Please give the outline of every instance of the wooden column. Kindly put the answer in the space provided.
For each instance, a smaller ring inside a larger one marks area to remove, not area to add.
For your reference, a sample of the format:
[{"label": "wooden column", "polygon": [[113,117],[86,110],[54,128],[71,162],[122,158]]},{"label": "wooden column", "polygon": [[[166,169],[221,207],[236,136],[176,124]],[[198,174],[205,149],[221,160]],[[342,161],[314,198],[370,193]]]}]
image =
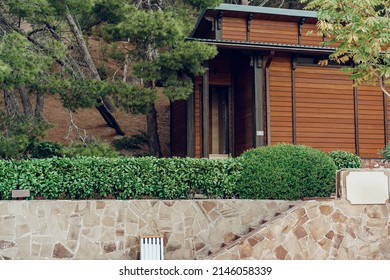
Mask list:
[{"label": "wooden column", "polygon": [[264,129],[264,83],[263,60],[263,56],[259,53],[255,53],[252,58],[253,76],[253,124],[254,122],[253,129],[253,147],[259,147],[264,146],[264,134],[265,136]]},{"label": "wooden column", "polygon": [[222,34],[223,26],[222,22],[223,16],[223,11],[219,11],[221,12],[215,17],[215,25],[214,23],[215,29],[215,39],[218,40],[222,40]]},{"label": "wooden column", "polygon": [[389,140],[388,137],[388,121],[387,104],[387,95],[383,92],[383,101],[384,119],[384,130],[385,146],[387,145]]},{"label": "wooden column", "polygon": [[354,103],[354,118],[355,136],[355,152],[358,156],[360,154],[359,139],[359,127],[358,108],[358,90],[356,86],[353,87]]},{"label": "wooden column", "polygon": [[250,39],[250,35],[251,25],[251,21],[253,17],[253,14],[252,13],[248,15],[247,20],[246,38],[246,42],[247,40],[249,43]]},{"label": "wooden column", "polygon": [[293,57],[292,58],[292,68],[291,72],[292,90],[292,122],[293,140],[293,144],[296,144],[297,142],[296,115],[296,77],[295,72],[297,64],[297,57],[295,56]]},{"label": "wooden column", "polygon": [[[201,101],[201,106],[202,118],[201,116],[202,132],[201,142],[202,152],[202,157],[206,157],[206,159],[209,155],[209,70],[208,70],[204,73],[203,78],[203,83]],[[208,67],[208,65],[205,66]]]},{"label": "wooden column", "polygon": [[306,20],[306,18],[302,18],[298,25],[298,44],[301,45],[302,37],[302,27]]},{"label": "wooden column", "polygon": [[[187,156],[191,157],[195,157],[195,98],[194,93],[195,95],[195,88],[192,93],[189,97],[186,104],[186,114],[187,118],[186,121],[186,125],[187,151]],[[194,88],[195,86],[195,80],[194,82]]]}]

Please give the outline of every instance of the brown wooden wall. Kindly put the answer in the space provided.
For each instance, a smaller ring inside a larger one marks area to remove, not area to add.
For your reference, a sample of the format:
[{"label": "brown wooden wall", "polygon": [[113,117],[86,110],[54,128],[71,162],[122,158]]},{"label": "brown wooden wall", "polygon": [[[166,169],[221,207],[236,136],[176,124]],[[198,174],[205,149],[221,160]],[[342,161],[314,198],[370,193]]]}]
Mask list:
[{"label": "brown wooden wall", "polygon": [[355,152],[354,106],[354,100],[352,83],[348,78],[348,74],[343,74],[339,68],[324,68],[316,66],[297,66],[296,73],[296,103],[297,125],[297,144],[304,144],[327,152],[334,150],[345,150]]},{"label": "brown wooden wall", "polygon": [[255,19],[251,21],[250,41],[256,42],[280,43],[285,44],[298,44],[298,24],[295,22],[286,22],[266,20]]},{"label": "brown wooden wall", "polygon": [[270,99],[271,111],[270,115],[271,127],[271,145],[280,142],[287,142],[292,143],[293,139],[292,137],[293,133],[292,124],[292,92],[291,69],[291,57],[287,56],[275,57],[270,66]]},{"label": "brown wooden wall", "polygon": [[245,41],[247,40],[246,31],[246,19],[244,18],[222,17],[222,39],[225,40],[241,41]]},{"label": "brown wooden wall", "polygon": [[253,147],[253,75],[253,70],[250,66],[250,56],[242,54],[237,54],[234,57],[235,80],[234,78],[234,141],[235,145],[234,149],[234,153],[237,157],[244,151]]},{"label": "brown wooden wall", "polygon": [[357,88],[358,94],[358,105],[359,127],[359,134],[360,154],[365,157],[375,158],[379,157],[377,149],[385,147],[384,120],[384,114],[383,95],[379,86],[362,85]]},{"label": "brown wooden wall", "polygon": [[303,24],[302,28],[301,43],[303,45],[320,46],[323,41],[323,36],[317,34],[317,29],[316,24]]},{"label": "brown wooden wall", "polygon": [[171,120],[172,118],[171,127],[172,139],[171,152],[173,156],[178,156],[185,157],[187,154],[187,127],[186,129],[187,119],[186,115],[187,113],[187,108],[186,110],[187,102],[182,100],[180,101],[175,101],[171,106]]}]

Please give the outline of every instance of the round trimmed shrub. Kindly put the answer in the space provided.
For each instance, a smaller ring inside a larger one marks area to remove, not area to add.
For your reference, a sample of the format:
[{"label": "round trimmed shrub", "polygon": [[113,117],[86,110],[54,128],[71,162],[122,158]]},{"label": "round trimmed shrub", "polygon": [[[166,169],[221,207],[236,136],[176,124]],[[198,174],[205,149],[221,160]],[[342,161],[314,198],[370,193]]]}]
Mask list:
[{"label": "round trimmed shrub", "polygon": [[335,179],[336,167],[332,159],[323,152],[303,145],[277,144],[277,145],[258,148],[249,150],[243,153],[238,159],[242,166],[241,177],[238,184],[237,192],[240,198],[251,199],[277,199],[292,200],[301,199],[305,197],[327,197],[335,191]]},{"label": "round trimmed shrub", "polygon": [[362,164],[362,161],[360,157],[351,152],[347,151],[340,150],[336,150],[328,153],[328,156],[331,157],[335,164],[337,169],[348,168],[361,168]]}]

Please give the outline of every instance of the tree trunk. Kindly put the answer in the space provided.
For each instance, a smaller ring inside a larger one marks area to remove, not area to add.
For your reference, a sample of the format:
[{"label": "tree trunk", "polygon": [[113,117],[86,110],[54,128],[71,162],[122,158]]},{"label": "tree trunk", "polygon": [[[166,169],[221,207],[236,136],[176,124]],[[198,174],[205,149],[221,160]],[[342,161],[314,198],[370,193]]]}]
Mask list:
[{"label": "tree trunk", "polygon": [[156,157],[162,157],[162,155],[159,137],[158,133],[157,112],[154,103],[151,106],[149,113],[147,115],[147,131],[149,150],[150,154]]},{"label": "tree trunk", "polygon": [[23,109],[24,114],[29,116],[31,117],[33,116],[33,112],[32,105],[30,101],[29,96],[28,96],[23,88],[20,88],[18,89],[19,93],[21,102]]},{"label": "tree trunk", "polygon": [[15,93],[9,90],[5,90],[3,91],[4,95],[4,99],[5,107],[6,114],[10,116],[14,116],[21,115],[22,113],[18,103],[18,101],[15,95]]},{"label": "tree trunk", "polygon": [[[72,32],[76,39],[77,43],[81,50],[83,57],[88,68],[91,73],[93,78],[100,81],[101,79],[96,67],[93,61],[85,41],[82,35],[81,31],[78,27],[72,15],[67,11],[65,15],[67,21],[70,27]],[[123,131],[120,127],[114,116],[112,115],[113,107],[111,100],[107,97],[103,97],[99,100],[99,105],[96,107],[108,125],[116,130],[117,134],[124,135]]]},{"label": "tree trunk", "polygon": [[39,93],[36,97],[36,101],[35,112],[34,114],[36,118],[42,118],[43,111],[44,105],[44,95],[40,94]]},{"label": "tree trunk", "polygon": [[103,105],[102,103],[97,106],[96,107],[96,108],[99,112],[108,125],[116,131],[117,135],[121,135],[121,136],[125,135],[124,131],[123,131],[118,123],[114,117],[104,104]]}]

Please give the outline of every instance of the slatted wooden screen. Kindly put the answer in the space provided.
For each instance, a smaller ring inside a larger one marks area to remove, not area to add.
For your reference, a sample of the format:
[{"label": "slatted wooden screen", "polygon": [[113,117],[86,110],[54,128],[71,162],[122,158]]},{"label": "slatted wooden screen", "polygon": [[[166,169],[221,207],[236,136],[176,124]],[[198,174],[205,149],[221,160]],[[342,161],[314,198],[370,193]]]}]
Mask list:
[{"label": "slatted wooden screen", "polygon": [[284,44],[298,44],[298,23],[294,22],[286,22],[266,20],[254,19],[251,22],[250,41],[257,42],[281,43]]},{"label": "slatted wooden screen", "polygon": [[223,17],[222,21],[223,23],[222,32],[222,36],[223,40],[244,41],[246,41],[246,20],[247,19],[243,18]]},{"label": "slatted wooden screen", "polygon": [[298,66],[296,70],[296,101],[297,123],[297,143],[307,145],[324,151],[341,150],[347,150],[355,153],[354,101],[352,82],[348,79],[348,75],[341,72],[339,68],[332,68],[328,67],[324,68],[316,66]]}]

